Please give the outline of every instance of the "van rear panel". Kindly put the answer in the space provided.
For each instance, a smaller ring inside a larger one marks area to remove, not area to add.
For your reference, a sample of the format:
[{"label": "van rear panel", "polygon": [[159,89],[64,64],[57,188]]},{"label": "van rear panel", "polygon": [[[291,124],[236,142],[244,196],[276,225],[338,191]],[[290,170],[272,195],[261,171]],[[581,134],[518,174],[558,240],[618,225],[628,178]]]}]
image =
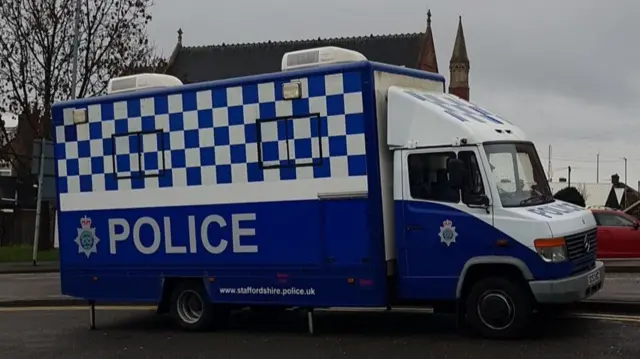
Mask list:
[{"label": "van rear panel", "polygon": [[[265,303],[302,306],[384,306],[386,293],[378,143],[373,68],[369,61],[325,67],[78,100],[55,105],[53,111],[59,213],[58,218],[62,290],[66,295],[102,301],[159,301],[165,277],[201,277],[214,303]],[[284,99],[283,83],[300,83],[301,98]],[[84,115],[88,123],[75,124],[73,119]]]}]

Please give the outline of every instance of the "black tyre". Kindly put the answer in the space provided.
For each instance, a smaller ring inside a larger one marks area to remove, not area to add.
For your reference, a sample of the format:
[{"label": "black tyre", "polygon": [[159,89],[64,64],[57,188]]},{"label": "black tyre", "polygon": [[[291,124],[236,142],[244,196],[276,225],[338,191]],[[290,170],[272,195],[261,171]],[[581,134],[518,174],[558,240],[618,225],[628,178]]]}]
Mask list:
[{"label": "black tyre", "polygon": [[276,306],[265,305],[261,306],[252,306],[250,307],[251,311],[255,313],[260,315],[273,316],[279,315],[287,310],[287,307],[281,306]]},{"label": "black tyre", "polygon": [[467,296],[465,305],[466,323],[475,333],[487,338],[500,339],[515,338],[524,335],[532,323],[534,301],[525,283],[498,277],[484,279],[474,284]]},{"label": "black tyre", "polygon": [[188,281],[180,284],[174,289],[171,299],[171,312],[178,325],[184,329],[190,331],[201,331],[215,328],[228,321],[228,312],[216,307],[210,302],[207,294],[202,284],[196,281]]}]

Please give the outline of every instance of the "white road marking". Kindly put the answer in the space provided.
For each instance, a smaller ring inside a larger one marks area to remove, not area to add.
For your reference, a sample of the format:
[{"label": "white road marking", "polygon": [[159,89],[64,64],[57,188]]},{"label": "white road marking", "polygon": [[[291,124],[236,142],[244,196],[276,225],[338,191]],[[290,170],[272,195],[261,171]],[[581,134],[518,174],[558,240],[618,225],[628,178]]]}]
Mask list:
[{"label": "white road marking", "polygon": [[0,280],[32,280],[53,279],[59,279],[59,273],[21,273],[19,274],[0,274]]},{"label": "white road marking", "polygon": [[[47,306],[45,307],[0,307],[0,312],[24,312],[47,311],[88,311],[88,306]],[[96,306],[96,310],[105,311],[154,311],[158,308],[154,306]]]},{"label": "white road marking", "polygon": [[573,313],[566,316],[569,317],[583,319],[597,320],[606,321],[625,322],[640,323],[640,316],[634,315],[620,315],[610,314],[588,313]]}]

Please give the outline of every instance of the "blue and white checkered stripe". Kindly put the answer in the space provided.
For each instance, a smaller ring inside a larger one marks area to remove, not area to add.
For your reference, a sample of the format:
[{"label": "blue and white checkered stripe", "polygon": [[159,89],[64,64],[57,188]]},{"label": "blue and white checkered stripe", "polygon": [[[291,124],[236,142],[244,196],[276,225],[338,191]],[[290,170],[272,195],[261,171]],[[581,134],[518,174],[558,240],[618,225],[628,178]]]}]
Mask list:
[{"label": "blue and white checkered stripe", "polygon": [[290,101],[282,99],[282,81],[184,92],[177,94],[110,102],[97,102],[87,106],[88,124],[73,125],[73,107],[63,110],[63,124],[56,127],[56,151],[60,194],[239,183],[265,182],[327,178],[336,179],[366,175],[365,141],[361,74],[357,72],[314,76],[292,80],[301,82],[302,98]]}]

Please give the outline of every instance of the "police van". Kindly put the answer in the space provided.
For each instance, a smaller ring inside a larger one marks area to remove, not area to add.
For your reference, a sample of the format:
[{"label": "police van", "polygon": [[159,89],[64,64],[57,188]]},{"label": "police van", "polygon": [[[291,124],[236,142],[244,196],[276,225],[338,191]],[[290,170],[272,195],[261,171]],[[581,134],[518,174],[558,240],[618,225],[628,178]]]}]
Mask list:
[{"label": "police van", "polygon": [[553,198],[535,146],[515,124],[494,113],[445,92],[445,78],[437,74],[368,61],[362,54],[341,48],[323,47],[284,54],[281,72],[186,85],[169,75],[145,74],[111,79],[107,95],[57,103],[53,108],[62,294],[97,302],[154,302],[161,313],[171,312],[182,327],[193,330],[224,324],[230,311],[248,307],[254,310],[300,308],[307,311],[311,332],[315,309],[342,307],[394,307],[406,305],[453,309],[461,321],[485,337],[510,337],[523,334],[540,305],[579,302],[602,289],[604,265],[596,259],[596,222],[588,210]]}]

